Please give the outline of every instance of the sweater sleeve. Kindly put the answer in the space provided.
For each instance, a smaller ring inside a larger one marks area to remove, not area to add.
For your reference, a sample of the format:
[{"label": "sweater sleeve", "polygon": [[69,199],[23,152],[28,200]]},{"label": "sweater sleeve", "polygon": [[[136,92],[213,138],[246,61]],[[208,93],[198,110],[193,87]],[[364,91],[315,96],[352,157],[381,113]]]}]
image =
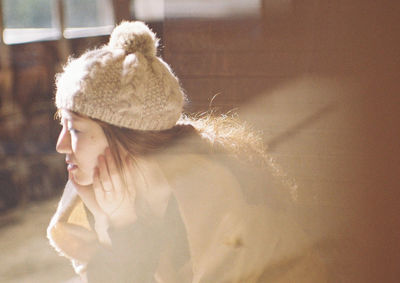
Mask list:
[{"label": "sweater sleeve", "polygon": [[[96,247],[96,235],[90,227],[89,223],[83,202],[80,199],[70,182],[68,182],[65,188],[60,201],[59,201],[56,213],[52,217],[52,218],[47,229],[47,236],[51,245],[55,248],[58,253],[74,261],[75,270],[78,274],[83,267],[77,267],[86,262]],[[82,264],[77,264],[78,261]]]}]

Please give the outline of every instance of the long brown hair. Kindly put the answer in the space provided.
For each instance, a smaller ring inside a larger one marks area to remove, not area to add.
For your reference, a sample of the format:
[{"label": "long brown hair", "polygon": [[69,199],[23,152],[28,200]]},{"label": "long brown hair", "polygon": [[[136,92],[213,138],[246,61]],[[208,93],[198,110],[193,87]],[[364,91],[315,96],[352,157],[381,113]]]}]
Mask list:
[{"label": "long brown hair", "polygon": [[266,151],[260,134],[254,131],[246,124],[242,122],[236,117],[232,115],[224,115],[216,116],[211,113],[206,113],[194,116],[183,115],[176,125],[170,129],[158,131],[145,131],[122,128],[100,121],[96,120],[103,130],[108,141],[112,153],[117,162],[122,155],[121,150],[125,150],[130,155],[134,158],[154,154],[167,149],[181,147],[178,151],[193,150],[197,152],[220,153],[222,152],[236,157],[240,157],[241,161],[248,162],[263,166],[265,165]]}]

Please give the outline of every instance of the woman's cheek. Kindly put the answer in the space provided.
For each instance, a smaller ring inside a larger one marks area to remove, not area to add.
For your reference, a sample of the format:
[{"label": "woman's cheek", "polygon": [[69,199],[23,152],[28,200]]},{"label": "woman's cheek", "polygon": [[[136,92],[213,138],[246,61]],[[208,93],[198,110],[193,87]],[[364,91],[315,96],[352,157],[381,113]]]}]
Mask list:
[{"label": "woman's cheek", "polygon": [[79,162],[78,169],[79,174],[79,178],[81,182],[81,185],[88,185],[92,183],[93,181],[93,177],[94,169],[97,165],[97,161],[92,158],[90,159],[86,158],[82,158],[77,162]]},{"label": "woman's cheek", "polygon": [[80,144],[80,140],[78,138],[75,134],[71,134],[71,147],[75,155],[79,153],[80,150],[79,150],[81,146]]}]

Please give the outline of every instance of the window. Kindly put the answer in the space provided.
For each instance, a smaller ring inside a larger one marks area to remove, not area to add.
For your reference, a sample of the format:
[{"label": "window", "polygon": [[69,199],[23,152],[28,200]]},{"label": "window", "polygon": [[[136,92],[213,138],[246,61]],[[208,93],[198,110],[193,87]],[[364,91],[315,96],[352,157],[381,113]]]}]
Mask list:
[{"label": "window", "polygon": [[[110,34],[115,24],[112,0],[1,0],[3,7],[4,28],[3,39],[6,44],[12,44],[48,40],[57,40],[63,35],[67,38],[95,36]],[[60,18],[64,18],[64,24],[60,25]],[[63,17],[58,17],[61,10],[63,11]],[[64,25],[63,34],[59,28]],[[63,9],[59,9],[59,4],[62,4]]]},{"label": "window", "polygon": [[164,18],[164,0],[131,0],[131,8],[130,8],[132,15],[132,17],[138,20],[145,21],[162,21]]},{"label": "window", "polygon": [[5,43],[10,44],[41,40],[52,40],[60,37],[60,31],[56,28],[56,24],[54,21],[52,0],[2,0],[3,7],[4,29],[3,38]]},{"label": "window", "polygon": [[64,0],[64,8],[65,28],[64,35],[66,38],[81,37],[104,35],[111,33],[115,23],[112,3],[111,0]]}]

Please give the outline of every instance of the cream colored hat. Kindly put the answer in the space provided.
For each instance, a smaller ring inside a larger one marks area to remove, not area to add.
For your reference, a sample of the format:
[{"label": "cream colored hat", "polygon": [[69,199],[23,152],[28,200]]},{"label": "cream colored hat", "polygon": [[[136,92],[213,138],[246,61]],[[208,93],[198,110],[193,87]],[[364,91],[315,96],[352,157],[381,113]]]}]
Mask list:
[{"label": "cream colored hat", "polygon": [[117,126],[140,130],[159,130],[168,129],[174,126],[181,115],[184,99],[184,95],[176,78],[169,67],[156,53],[158,42],[153,32],[142,22],[123,22],[113,30],[108,44],[98,49],[88,51],[78,58],[69,60],[62,73],[57,75],[56,82],[57,88],[55,100],[57,108],[64,108]]}]

